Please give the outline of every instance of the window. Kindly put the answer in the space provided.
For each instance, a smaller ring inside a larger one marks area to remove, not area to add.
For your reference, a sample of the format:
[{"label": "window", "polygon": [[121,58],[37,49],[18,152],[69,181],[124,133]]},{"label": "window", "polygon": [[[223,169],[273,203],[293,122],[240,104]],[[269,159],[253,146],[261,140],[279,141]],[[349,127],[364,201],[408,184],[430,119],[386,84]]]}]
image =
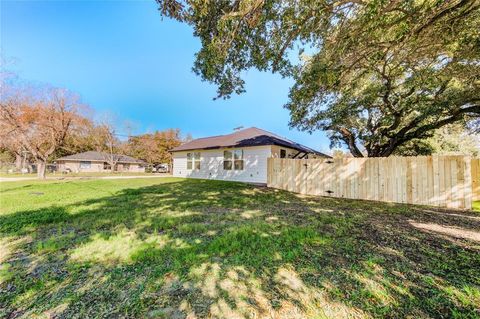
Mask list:
[{"label": "window", "polygon": [[230,151],[226,150],[225,152],[224,150],[224,160],[223,164],[224,170],[232,170],[233,159],[233,155],[232,151]]},{"label": "window", "polygon": [[243,150],[228,150],[224,151],[224,161],[223,166],[224,170],[243,170],[244,168]]},{"label": "window", "polygon": [[187,153],[187,169],[192,170],[192,169],[199,170],[200,170],[201,166],[200,161],[201,157],[200,152],[195,152],[193,153]]},{"label": "window", "polygon": [[224,150],[224,162],[223,167],[224,165],[224,170],[232,170],[233,166],[233,155],[232,151],[230,151],[226,150],[225,152]]},{"label": "window", "polygon": [[187,169],[191,170],[193,166],[192,165],[192,153],[187,153]]},{"label": "window", "polygon": [[281,149],[280,152],[280,158],[286,158],[286,150],[285,149]]},{"label": "window", "polygon": [[235,150],[234,153],[234,169],[237,170],[243,170],[244,166],[243,155],[243,150]]},{"label": "window", "polygon": [[196,152],[195,154],[194,152],[194,167],[196,170],[200,170],[200,152]]},{"label": "window", "polygon": [[80,164],[80,169],[87,169],[91,168],[91,162],[89,161],[81,161]]},{"label": "window", "polygon": [[103,169],[106,170],[111,170],[111,165],[109,163],[105,162],[103,164]]}]

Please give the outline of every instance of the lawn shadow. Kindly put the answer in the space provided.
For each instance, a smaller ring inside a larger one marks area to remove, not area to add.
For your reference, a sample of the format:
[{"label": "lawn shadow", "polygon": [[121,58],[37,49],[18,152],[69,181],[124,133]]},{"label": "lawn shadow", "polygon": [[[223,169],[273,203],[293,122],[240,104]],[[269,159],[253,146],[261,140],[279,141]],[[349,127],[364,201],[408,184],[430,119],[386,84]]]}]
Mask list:
[{"label": "lawn shadow", "polygon": [[411,206],[295,195],[291,193],[237,183],[199,180],[186,180],[144,187],[125,189],[110,196],[88,200],[65,206],[58,206],[0,216],[0,233],[4,242],[11,243],[2,260],[8,267],[1,283],[0,314],[13,318],[44,313],[59,318],[110,317],[195,318],[248,318],[252,316],[281,318],[404,317],[409,316],[428,317],[475,316],[479,314],[479,289],[480,249],[475,241],[419,228],[414,225],[433,223],[479,232],[480,226],[478,215]]}]

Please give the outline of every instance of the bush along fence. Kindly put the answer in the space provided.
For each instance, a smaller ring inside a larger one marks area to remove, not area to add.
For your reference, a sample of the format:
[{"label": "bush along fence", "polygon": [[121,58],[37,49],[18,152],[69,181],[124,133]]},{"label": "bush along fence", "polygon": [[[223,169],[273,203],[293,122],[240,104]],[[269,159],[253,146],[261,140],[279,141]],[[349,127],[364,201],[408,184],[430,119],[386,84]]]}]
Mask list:
[{"label": "bush along fence", "polygon": [[452,208],[471,209],[473,200],[480,200],[480,159],[466,156],[423,156],[419,157],[356,158],[332,159],[308,159],[304,160],[272,158],[268,158],[268,186],[303,194],[403,203],[427,205]]}]

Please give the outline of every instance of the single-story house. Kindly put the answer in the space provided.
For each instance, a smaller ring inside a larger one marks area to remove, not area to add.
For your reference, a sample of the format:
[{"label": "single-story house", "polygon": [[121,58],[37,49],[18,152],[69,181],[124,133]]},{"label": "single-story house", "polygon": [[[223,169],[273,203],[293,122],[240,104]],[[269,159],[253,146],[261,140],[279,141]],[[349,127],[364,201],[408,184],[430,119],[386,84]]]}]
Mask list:
[{"label": "single-story house", "polygon": [[173,149],[173,176],[180,177],[226,180],[263,184],[267,184],[267,159],[271,157],[299,159],[331,157],[327,155],[262,129],[251,127],[230,134],[196,139],[181,145]]},{"label": "single-story house", "polygon": [[108,158],[109,159],[113,157],[117,162],[114,168],[114,171],[125,172],[144,172],[146,164],[144,161],[125,155],[113,154],[91,151],[86,151],[88,152],[79,153],[63,157],[56,160],[59,172],[103,172],[110,171],[111,169]]}]

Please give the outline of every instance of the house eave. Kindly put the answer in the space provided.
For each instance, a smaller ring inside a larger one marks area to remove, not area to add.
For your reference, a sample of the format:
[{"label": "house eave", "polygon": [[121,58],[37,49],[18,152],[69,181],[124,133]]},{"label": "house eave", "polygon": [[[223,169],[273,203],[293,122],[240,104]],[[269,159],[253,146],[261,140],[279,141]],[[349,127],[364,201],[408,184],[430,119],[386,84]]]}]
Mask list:
[{"label": "house eave", "polygon": [[330,158],[330,156],[313,150],[309,151],[304,149],[293,147],[292,146],[285,143],[275,142],[273,141],[269,143],[264,143],[256,145],[246,145],[238,144],[222,146],[215,146],[200,148],[192,148],[177,150],[172,150],[169,152],[175,153],[182,152],[208,150],[226,149],[231,148],[245,148],[249,147],[270,146],[275,145],[292,149],[308,154],[314,154],[320,156],[327,157],[325,158]]}]

